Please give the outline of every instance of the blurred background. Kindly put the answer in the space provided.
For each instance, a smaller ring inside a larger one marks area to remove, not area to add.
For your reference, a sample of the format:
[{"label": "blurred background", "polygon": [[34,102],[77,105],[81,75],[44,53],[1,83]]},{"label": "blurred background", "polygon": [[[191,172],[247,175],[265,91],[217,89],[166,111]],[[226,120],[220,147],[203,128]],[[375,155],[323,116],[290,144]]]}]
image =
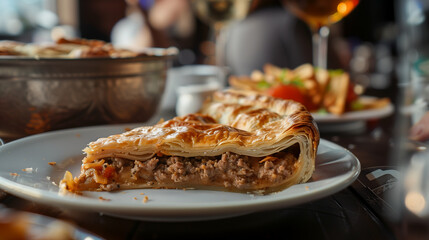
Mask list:
[{"label": "blurred background", "polygon": [[[174,65],[205,64],[214,64],[215,47],[213,31],[208,23],[195,16],[189,1],[185,0],[69,0],[65,1],[53,0],[0,0],[0,39],[16,40],[26,42],[43,42],[50,41],[60,36],[98,39],[113,43],[117,46],[134,49],[140,49],[146,47],[162,47],[177,46],[181,51]],[[358,75],[357,81],[370,84],[372,88],[384,90],[390,86],[390,75],[393,70],[393,64],[397,54],[397,48],[400,38],[401,24],[417,24],[408,22],[404,18],[411,17],[400,5],[406,5],[409,11],[418,11],[418,6],[413,7],[408,5],[418,5],[420,1],[410,0],[399,0],[395,1],[385,0],[372,1],[368,0],[362,0],[353,12],[341,21],[331,26],[331,56],[332,67],[340,67]],[[253,1],[248,17],[261,11],[275,9],[287,12],[280,0],[267,0],[263,1]],[[270,61],[282,67],[295,67],[309,59],[302,58],[299,62],[293,62]],[[295,32],[285,26],[284,34]],[[307,31],[305,24],[299,23],[303,28]],[[403,49],[405,43],[401,42],[401,49]],[[243,75],[248,72],[238,72]],[[400,13],[394,9],[401,9]]]},{"label": "blurred background", "polygon": [[[26,42],[46,42],[60,36],[98,39],[111,42],[118,46],[136,49],[147,47],[160,47],[177,46],[181,51],[180,55],[175,64],[179,65],[200,64],[213,64],[214,46],[214,35],[209,24],[196,17],[190,6],[190,2],[186,0],[69,0],[65,1],[53,0],[0,0],[0,39],[16,40]],[[334,24],[331,28],[333,52],[337,55],[338,62],[336,66],[359,72],[388,73],[392,71],[391,58],[397,55],[396,47],[401,20],[395,10],[399,5],[419,1],[362,0],[353,12],[339,23]],[[256,14],[260,11],[268,9],[280,9],[286,14],[287,10],[283,8],[280,0],[266,0],[264,1],[254,1],[248,15]],[[379,80],[374,87],[379,88],[385,87],[386,82]],[[285,26],[284,33],[294,32]],[[301,63],[294,63],[292,67]]]},{"label": "blurred background", "polygon": [[[0,0],[0,39],[27,42],[45,42],[63,36],[71,38],[78,37],[103,40],[112,43],[116,46],[137,50],[147,47],[164,47],[175,46],[181,50],[174,64],[176,66],[195,64],[215,64],[215,35],[209,23],[198,18],[192,8],[190,1],[186,0],[69,0],[65,1],[55,0]],[[406,39],[401,39],[401,35],[409,37],[403,30],[404,25],[419,25],[415,21],[425,22],[418,13],[422,1],[410,0],[380,0],[376,1],[362,0],[351,14],[331,27],[329,51],[331,68],[341,68],[351,72],[356,81],[368,87],[369,95],[381,94],[392,87],[392,75],[398,55],[398,47],[401,51],[409,47]],[[298,53],[290,53],[292,60],[287,61],[280,57],[262,58],[257,62],[249,63],[247,70],[235,63],[245,58],[254,57],[246,55],[242,49],[246,47],[246,40],[258,35],[258,28],[243,32],[242,36],[232,35],[239,40],[227,39],[231,44],[225,48],[232,54],[225,54],[225,58],[222,62],[231,67],[230,74],[250,74],[251,70],[259,68],[266,62],[270,62],[281,67],[293,68],[306,62],[311,62],[310,47],[310,33],[307,26],[298,19],[294,19],[293,26],[303,28],[298,33],[287,24],[282,25],[278,22],[288,20],[274,18],[270,20],[278,24],[277,31],[282,33],[278,36],[265,36],[266,39],[284,38],[283,35],[288,35],[301,37],[303,46]],[[285,19],[289,14],[282,4],[282,0],[270,0],[260,1],[256,0],[252,4],[247,17],[251,19],[254,14],[254,19],[263,12],[284,12]],[[258,46],[250,42],[248,46],[254,49]],[[292,41],[286,39],[284,45]],[[413,38],[422,38],[413,34]],[[261,42],[261,51],[265,51]],[[231,28],[238,27],[230,24]],[[282,55],[289,54],[285,51]],[[276,14],[265,14],[271,16]],[[238,41],[243,44],[234,43]]]},{"label": "blurred background", "polygon": [[[191,6],[192,1],[184,0],[69,0],[65,1],[53,0],[0,0],[0,39],[27,42],[45,42],[62,37],[72,38],[77,37],[102,40],[112,42],[115,46],[137,50],[147,47],[177,47],[180,51],[178,58],[174,61],[174,66],[197,64],[216,64],[216,35],[209,21],[197,17]],[[380,0],[376,1],[361,0],[355,9],[346,18],[332,25],[329,44],[329,67],[345,69],[351,73],[355,81],[366,87],[368,95],[384,95],[386,90],[393,91],[396,79],[392,77],[399,54],[417,43],[423,36],[418,35],[420,31],[415,30],[411,36],[408,31],[410,26],[420,25],[424,22],[423,1],[411,0]],[[217,53],[218,58],[225,58],[218,61],[228,66],[230,74],[250,74],[251,70],[261,68],[263,64],[268,62],[281,67],[294,68],[306,62],[311,62],[311,36],[307,25],[289,13],[280,0],[254,0],[251,5],[246,18],[241,20],[242,24],[228,24],[224,30],[232,29],[233,34],[228,34],[222,43],[224,54]],[[277,39],[282,39],[278,47],[273,43],[273,51],[280,52],[275,56],[269,55],[270,50],[265,48],[264,42],[275,43]],[[266,28],[253,22],[261,21],[262,26],[268,24],[277,33],[267,33]],[[302,45],[293,51],[283,45]],[[249,47],[253,51],[245,51]]]}]

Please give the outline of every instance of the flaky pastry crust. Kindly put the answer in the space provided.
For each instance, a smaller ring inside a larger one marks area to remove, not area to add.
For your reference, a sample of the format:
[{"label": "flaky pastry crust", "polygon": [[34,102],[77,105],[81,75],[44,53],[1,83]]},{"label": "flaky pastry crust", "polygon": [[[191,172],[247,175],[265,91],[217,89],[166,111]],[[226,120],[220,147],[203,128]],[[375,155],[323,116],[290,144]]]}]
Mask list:
[{"label": "flaky pastry crust", "polygon": [[[253,191],[261,190],[269,192],[280,190],[295,184],[309,180],[314,170],[316,154],[319,141],[319,133],[311,115],[301,104],[288,100],[277,99],[266,96],[234,91],[222,91],[214,94],[204,105],[199,113],[176,117],[170,120],[160,122],[153,126],[147,126],[136,128],[124,133],[102,138],[90,143],[84,150],[86,156],[83,160],[83,164],[90,164],[100,159],[111,158],[119,158],[137,161],[147,161],[158,156],[178,156],[188,158],[206,156],[218,156],[228,152],[239,155],[264,158],[283,151],[294,146],[299,146],[299,155],[294,163],[293,172],[288,178],[272,186],[260,184],[244,190]],[[171,183],[167,185],[151,183],[151,186],[140,185],[144,187],[175,187]],[[176,186],[184,186],[178,182]]]}]

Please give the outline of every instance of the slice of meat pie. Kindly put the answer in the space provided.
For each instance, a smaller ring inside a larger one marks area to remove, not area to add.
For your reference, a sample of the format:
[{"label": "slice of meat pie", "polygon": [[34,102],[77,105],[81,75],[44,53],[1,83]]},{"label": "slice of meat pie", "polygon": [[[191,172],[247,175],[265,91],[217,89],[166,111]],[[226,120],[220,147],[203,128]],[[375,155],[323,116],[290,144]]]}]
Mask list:
[{"label": "slice of meat pie", "polygon": [[68,171],[61,183],[61,188],[71,191],[108,191],[120,189],[153,188],[185,188],[206,189],[239,192],[269,193],[282,190],[294,184],[305,182],[310,179],[314,170],[316,153],[319,142],[319,133],[311,115],[301,104],[288,100],[277,99],[261,95],[249,95],[242,92],[223,91],[215,93],[211,99],[205,103],[200,113],[177,117],[151,126],[139,127],[124,133],[99,139],[90,143],[84,150],[86,156],[83,160],[80,176],[73,178]]}]

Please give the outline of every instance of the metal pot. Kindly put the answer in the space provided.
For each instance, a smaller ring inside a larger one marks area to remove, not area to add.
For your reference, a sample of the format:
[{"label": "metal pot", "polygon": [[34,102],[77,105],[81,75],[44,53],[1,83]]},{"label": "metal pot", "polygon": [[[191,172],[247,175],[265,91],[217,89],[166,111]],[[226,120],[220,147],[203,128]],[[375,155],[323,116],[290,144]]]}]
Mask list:
[{"label": "metal pot", "polygon": [[25,136],[52,130],[82,126],[105,124],[144,122],[151,118],[156,111],[163,95],[166,82],[167,69],[171,66],[172,58],[177,55],[177,49],[148,49],[148,55],[129,58],[84,58],[76,59],[50,58],[42,59],[11,57],[0,57],[0,137],[8,139],[14,139]]}]

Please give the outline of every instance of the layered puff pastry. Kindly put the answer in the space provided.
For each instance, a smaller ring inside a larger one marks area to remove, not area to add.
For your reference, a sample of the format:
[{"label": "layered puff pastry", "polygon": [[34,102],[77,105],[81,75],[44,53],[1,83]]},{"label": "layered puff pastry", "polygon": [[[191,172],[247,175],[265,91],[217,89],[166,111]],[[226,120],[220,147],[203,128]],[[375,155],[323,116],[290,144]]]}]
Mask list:
[{"label": "layered puff pastry", "polygon": [[73,178],[70,172],[66,173],[60,185],[62,189],[74,192],[85,191],[108,191],[120,189],[153,188],[182,188],[205,189],[238,192],[250,192],[264,194],[282,190],[292,185],[309,181],[314,170],[316,154],[319,142],[319,133],[311,115],[303,105],[289,100],[277,99],[268,96],[247,94],[243,92],[223,91],[214,94],[210,100],[206,101],[199,113],[176,117],[167,121],[162,121],[155,125],[136,128],[118,135],[114,135],[91,142],[84,150],[86,156],[83,160],[80,176]]}]

